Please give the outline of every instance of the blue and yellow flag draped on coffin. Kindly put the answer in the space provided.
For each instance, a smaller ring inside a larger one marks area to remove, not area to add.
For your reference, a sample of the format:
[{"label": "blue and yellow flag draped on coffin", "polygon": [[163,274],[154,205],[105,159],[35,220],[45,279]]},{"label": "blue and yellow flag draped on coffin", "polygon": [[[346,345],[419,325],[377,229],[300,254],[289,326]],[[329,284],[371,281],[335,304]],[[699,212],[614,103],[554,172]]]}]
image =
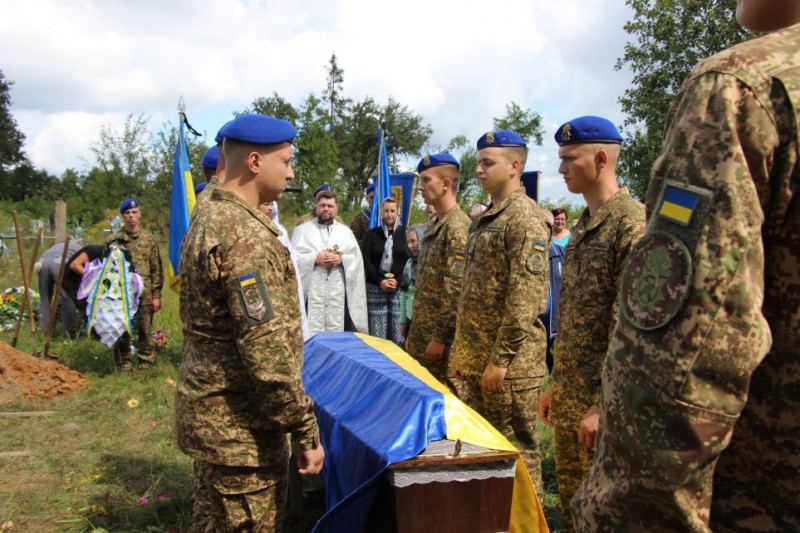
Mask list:
[{"label": "blue and yellow flag draped on coffin", "polygon": [[169,264],[168,272],[170,285],[173,289],[178,290],[180,257],[182,241],[189,228],[190,215],[195,205],[195,198],[194,187],[184,136],[185,116],[180,112],[180,121],[179,136],[177,141],[174,161],[172,189],[170,207],[169,238],[168,246]]},{"label": "blue and yellow flag draped on coffin", "polygon": [[[349,533],[361,531],[377,495],[379,483],[388,465],[414,457],[423,451],[429,442],[446,438],[501,451],[516,451],[510,442],[479,415],[454,396],[425,369],[392,342],[366,335],[350,333],[320,333],[305,343],[303,378],[307,393],[313,399],[326,456],[323,474],[326,487],[327,511],[314,528],[313,533]],[[510,525],[512,533],[532,533],[549,531],[529,475],[522,461],[517,459]]]}]

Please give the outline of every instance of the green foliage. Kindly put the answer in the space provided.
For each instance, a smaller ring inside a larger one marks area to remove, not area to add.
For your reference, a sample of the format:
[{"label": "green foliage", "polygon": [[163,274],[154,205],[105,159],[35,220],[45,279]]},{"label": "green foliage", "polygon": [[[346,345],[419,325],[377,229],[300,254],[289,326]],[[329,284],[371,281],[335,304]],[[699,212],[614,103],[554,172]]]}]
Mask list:
[{"label": "green foliage", "polygon": [[583,212],[586,206],[585,205],[573,203],[563,198],[556,199],[558,200],[545,199],[540,202],[541,207],[550,210],[557,208],[564,208],[567,212],[567,229],[575,221],[577,221]]},{"label": "green foliage", "polygon": [[492,119],[495,130],[506,130],[516,132],[525,139],[529,139],[533,138],[535,144],[541,146],[542,144],[544,131],[541,124],[542,118],[539,114],[529,109],[525,109],[513,101],[506,105],[506,113],[504,117]]},{"label": "green foliage", "polygon": [[753,36],[738,25],[734,18],[735,2],[728,0],[626,0],[627,4],[634,9],[634,18],[624,25],[624,29],[634,39],[626,44],[624,55],[617,61],[616,70],[629,69],[634,73],[633,84],[619,100],[626,115],[622,130],[623,135],[626,139],[618,166],[619,174],[635,196],[642,199],[649,183],[652,166],[659,154],[669,108],[691,68],[702,59]]},{"label": "green foliage", "polygon": [[1,69],[0,72],[0,171],[3,171],[11,166],[25,161],[25,156],[22,149],[25,136],[19,131],[16,121],[9,110],[11,102],[10,92],[10,88],[13,82],[7,81]]}]

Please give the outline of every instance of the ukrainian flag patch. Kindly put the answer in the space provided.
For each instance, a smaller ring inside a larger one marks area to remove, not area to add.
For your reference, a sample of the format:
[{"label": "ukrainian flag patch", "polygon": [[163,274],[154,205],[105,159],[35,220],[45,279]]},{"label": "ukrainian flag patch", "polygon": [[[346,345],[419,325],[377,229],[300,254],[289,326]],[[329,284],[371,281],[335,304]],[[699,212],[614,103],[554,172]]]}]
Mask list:
[{"label": "ukrainian flag patch", "polygon": [[545,243],[544,243],[536,241],[534,243],[534,249],[541,252],[545,251],[546,246]]},{"label": "ukrainian flag patch", "polygon": [[465,255],[464,252],[455,252],[455,259],[458,260],[462,261],[465,259]]},{"label": "ukrainian flag patch", "polygon": [[238,277],[239,283],[241,288],[243,288],[256,283],[256,277],[254,273],[245,275]]},{"label": "ukrainian flag patch", "polygon": [[659,216],[666,219],[683,226],[688,226],[691,221],[693,213],[698,204],[700,199],[698,194],[691,191],[673,186],[668,186],[666,190],[660,207],[658,211]]}]

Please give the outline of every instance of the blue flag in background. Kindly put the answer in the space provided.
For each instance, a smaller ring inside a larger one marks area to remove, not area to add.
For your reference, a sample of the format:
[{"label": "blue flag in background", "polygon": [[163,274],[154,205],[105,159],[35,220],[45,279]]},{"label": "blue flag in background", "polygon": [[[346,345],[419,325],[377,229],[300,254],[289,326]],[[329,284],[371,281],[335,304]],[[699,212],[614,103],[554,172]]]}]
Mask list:
[{"label": "blue flag in background", "polygon": [[385,139],[385,133],[383,129],[379,127],[378,154],[378,171],[376,177],[376,191],[371,208],[370,229],[379,226],[382,220],[382,205],[384,200],[388,197],[392,196],[389,170]]},{"label": "blue flag in background", "polygon": [[181,112],[179,136],[176,146],[174,162],[173,178],[170,209],[169,236],[169,267],[168,272],[170,285],[173,289],[178,290],[180,257],[182,241],[189,228],[190,215],[195,205],[194,185],[190,169],[184,134],[184,117]]}]

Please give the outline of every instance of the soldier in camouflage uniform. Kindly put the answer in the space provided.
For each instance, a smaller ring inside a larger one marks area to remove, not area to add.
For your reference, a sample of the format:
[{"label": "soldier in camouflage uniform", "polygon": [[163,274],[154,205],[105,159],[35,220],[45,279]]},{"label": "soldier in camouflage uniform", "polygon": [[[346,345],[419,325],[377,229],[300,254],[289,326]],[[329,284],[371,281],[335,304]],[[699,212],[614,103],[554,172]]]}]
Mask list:
[{"label": "soldier in camouflage uniform", "polygon": [[370,219],[369,214],[371,210],[375,192],[375,184],[371,183],[365,190],[365,198],[368,209],[361,211],[354,216],[349,226],[355,237],[359,245],[362,246],[364,239],[369,228]]},{"label": "soldier in camouflage uniform", "polygon": [[631,252],[620,288],[620,318],[609,347],[603,378],[602,428],[594,467],[573,500],[572,511],[580,531],[800,531],[800,225],[800,140],[798,134],[800,95],[800,1],[739,0],[736,17],[750,30],[775,32],[738,45],[698,64],[686,79],[670,114],[661,157],[656,161],[647,197],[648,231]]},{"label": "soldier in camouflage uniform", "polygon": [[559,333],[553,349],[554,366],[549,386],[540,399],[539,414],[544,422],[555,424],[555,457],[558,486],[565,522],[569,531],[575,530],[568,511],[570,500],[591,467],[598,424],[598,411],[602,365],[617,312],[616,296],[620,275],[631,247],[644,232],[645,218],[643,205],[630,196],[627,189],[619,187],[615,170],[622,138],[612,122],[599,117],[587,116],[566,122],[555,133],[561,163],[559,169],[571,193],[582,194],[587,205],[571,234],[563,265],[559,315]]},{"label": "soldier in camouflage uniform", "polygon": [[256,206],[277,199],[292,176],[292,140],[297,132],[289,123],[262,115],[242,115],[224,129],[227,178],[222,188],[213,192],[206,205],[192,223],[184,240],[181,263],[181,317],[184,324],[184,348],[176,399],[176,436],[180,448],[195,459],[199,485],[210,499],[214,525],[217,531],[273,531],[281,528],[287,495],[289,447],[285,435],[289,432],[301,474],[316,474],[321,470],[324,458],[311,400],[305,395],[300,374],[302,366],[302,342],[296,274],[287,249],[278,239],[281,230]]},{"label": "soldier in camouflage uniform", "polygon": [[202,194],[197,195],[195,206],[191,214],[190,220],[194,219],[201,207],[211,196],[214,190],[219,188],[225,179],[225,163],[224,154],[222,150],[223,137],[221,133],[225,126],[225,124],[216,135],[215,140],[217,149],[216,154],[216,169],[213,175],[209,179],[209,172],[206,170],[211,168],[205,166],[206,162],[210,165],[213,161],[211,158],[207,158],[211,149],[203,156],[204,175],[207,181],[206,187],[202,190]]},{"label": "soldier in camouflage uniform", "polygon": [[413,318],[407,342],[407,352],[428,369],[435,378],[455,391],[455,385],[450,378],[448,355],[454,339],[456,324],[456,314],[464,269],[467,235],[470,223],[468,216],[461,210],[456,200],[461,165],[449,154],[425,155],[418,165],[420,191],[424,201],[435,208],[439,219],[425,234],[420,250],[413,310]]},{"label": "soldier in camouflage uniform", "polygon": [[[143,289],[133,324],[137,334],[136,348],[140,368],[144,369],[155,362],[154,350],[155,346],[152,336],[152,318],[154,313],[159,311],[161,305],[160,296],[163,284],[163,272],[161,258],[156,239],[152,234],[140,228],[140,203],[134,199],[127,199],[120,205],[120,211],[124,220],[124,227],[108,236],[107,246],[113,242],[118,242],[130,253],[132,266],[142,279]],[[115,360],[120,364],[123,371],[130,371],[132,358],[130,337],[127,332],[114,344],[113,351]]]},{"label": "soldier in camouflage uniform", "polygon": [[499,130],[485,134],[478,140],[479,158],[477,172],[482,188],[492,197],[492,204],[469,228],[465,268],[458,308],[456,332],[451,361],[455,375],[464,379],[465,402],[481,414],[511,441],[521,453],[538,493],[542,494],[540,454],[535,429],[538,399],[546,367],[546,331],[539,317],[545,310],[548,281],[548,245],[550,230],[541,209],[525,195],[520,179],[527,156],[527,145],[517,133]]}]

